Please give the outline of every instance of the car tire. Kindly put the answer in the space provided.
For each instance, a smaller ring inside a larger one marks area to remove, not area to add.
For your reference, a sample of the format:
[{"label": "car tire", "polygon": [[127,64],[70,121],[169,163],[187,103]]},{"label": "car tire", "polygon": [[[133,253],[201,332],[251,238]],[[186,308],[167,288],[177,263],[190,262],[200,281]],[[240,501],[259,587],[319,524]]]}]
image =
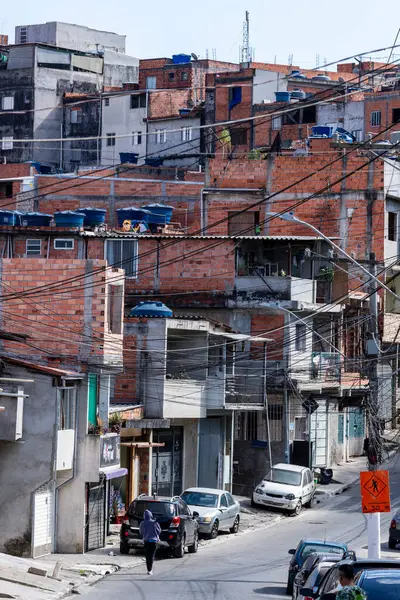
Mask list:
[{"label": "car tire", "polygon": [[130,547],[129,544],[123,543],[121,541],[120,546],[120,554],[127,555],[128,555],[130,551]]},{"label": "car tire", "polygon": [[286,589],[286,595],[292,595],[293,593],[293,580],[292,582],[289,576]]},{"label": "car tire", "polygon": [[180,544],[176,547],[174,549],[174,558],[183,558],[185,551],[185,538],[183,535],[181,538]]},{"label": "car tire", "polygon": [[301,513],[302,507],[302,502],[300,498],[295,508],[291,513],[292,516],[297,516]]},{"label": "car tire", "polygon": [[314,497],[313,495],[310,500],[306,503],[304,504],[305,508],[309,509],[312,508]]},{"label": "car tire", "polygon": [[216,519],[213,524],[210,534],[208,535],[209,539],[215,539],[218,537],[219,527],[219,521]]},{"label": "car tire", "polygon": [[196,531],[194,535],[194,543],[190,546],[188,546],[188,550],[191,554],[199,552],[198,551],[198,546],[199,538],[198,531]]},{"label": "car tire", "polygon": [[389,539],[388,544],[389,549],[396,549],[396,545],[397,545],[396,541],[394,540]]},{"label": "car tire", "polygon": [[230,533],[234,534],[238,533],[240,524],[240,519],[239,515],[237,515],[234,522],[233,526],[230,529]]}]

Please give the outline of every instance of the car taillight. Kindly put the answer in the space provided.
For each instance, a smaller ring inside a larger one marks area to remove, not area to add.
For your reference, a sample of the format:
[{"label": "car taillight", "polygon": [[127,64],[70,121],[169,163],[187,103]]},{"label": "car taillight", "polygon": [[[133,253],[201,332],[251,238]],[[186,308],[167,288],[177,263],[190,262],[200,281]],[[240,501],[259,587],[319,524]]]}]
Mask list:
[{"label": "car taillight", "polygon": [[172,520],[170,526],[172,528],[178,527],[180,524],[181,519],[180,518],[179,516],[174,516]]},{"label": "car taillight", "polygon": [[315,599],[310,596],[307,596],[303,599],[306,600],[313,600]]},{"label": "car taillight", "polygon": [[397,524],[395,519],[394,518],[391,522],[390,528],[392,529],[396,529],[397,528]]},{"label": "car taillight", "polygon": [[129,527],[130,523],[128,515],[125,515],[124,520],[123,518],[123,523],[124,525],[128,525]]}]

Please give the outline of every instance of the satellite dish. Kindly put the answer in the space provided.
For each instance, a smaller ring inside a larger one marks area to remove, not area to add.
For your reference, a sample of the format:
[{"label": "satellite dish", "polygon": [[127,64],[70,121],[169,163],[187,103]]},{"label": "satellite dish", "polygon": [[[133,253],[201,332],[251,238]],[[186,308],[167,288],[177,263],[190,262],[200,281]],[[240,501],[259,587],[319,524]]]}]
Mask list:
[{"label": "satellite dish", "polygon": [[191,56],[194,61],[195,61],[199,60],[198,56],[194,53],[191,53]]}]

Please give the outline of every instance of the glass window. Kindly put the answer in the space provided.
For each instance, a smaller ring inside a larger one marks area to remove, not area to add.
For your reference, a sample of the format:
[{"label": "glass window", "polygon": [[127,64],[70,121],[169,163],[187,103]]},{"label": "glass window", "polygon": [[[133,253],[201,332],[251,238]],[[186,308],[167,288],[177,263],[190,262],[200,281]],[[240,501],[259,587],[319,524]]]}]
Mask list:
[{"label": "glass window", "polygon": [[125,270],[125,276],[131,278],[137,277],[138,261],[138,247],[137,240],[106,240],[106,259],[109,265],[117,268],[121,268]]},{"label": "glass window", "polygon": [[169,516],[169,517],[174,515],[174,504],[169,502],[165,502],[137,500],[132,503],[128,511],[130,515],[134,515],[136,516],[143,517],[145,510],[150,510],[155,518],[160,517]]},{"label": "glass window", "polygon": [[157,129],[155,135],[157,144],[162,144],[166,143],[167,136],[166,135],[166,130],[164,129]]},{"label": "glass window", "polygon": [[13,110],[14,108],[14,96],[6,96],[2,98],[2,110]]},{"label": "glass window", "polygon": [[381,111],[373,111],[371,114],[371,126],[380,126],[381,124]]},{"label": "glass window", "polygon": [[307,329],[305,324],[301,323],[297,323],[296,325],[295,334],[295,347],[296,351],[306,352],[306,345]]},{"label": "glass window", "polygon": [[82,122],[82,110],[80,109],[72,109],[71,112],[71,124],[81,124]]},{"label": "glass window", "polygon": [[221,507],[228,507],[228,502],[225,494],[224,493],[221,497],[220,504]]},{"label": "glass window", "polygon": [[106,143],[108,147],[110,147],[115,146],[116,142],[115,137],[115,132],[113,133],[107,133],[106,136]]},{"label": "glass window", "polygon": [[277,116],[272,118],[272,130],[280,130],[282,126],[282,120],[281,116]]},{"label": "glass window", "polygon": [[149,76],[147,77],[146,78],[146,89],[156,89],[157,85],[157,83],[156,76]]},{"label": "glass window", "polygon": [[322,552],[328,554],[336,554],[342,556],[344,552],[344,549],[336,546],[331,546],[328,544],[309,543],[305,543],[301,551],[300,557],[304,558],[313,553],[317,553],[321,554]]},{"label": "glass window", "polygon": [[233,506],[235,503],[235,501],[233,497],[230,493],[226,493],[227,501],[228,499],[228,504],[229,506]]},{"label": "glass window", "polygon": [[41,254],[41,240],[39,239],[27,239],[26,242],[26,256],[40,256]]},{"label": "glass window", "polygon": [[204,507],[213,508],[217,508],[218,504],[218,497],[216,494],[200,492],[195,492],[187,491],[182,494],[182,498],[188,505]]},{"label": "glass window", "polygon": [[105,107],[109,107],[110,105],[110,98],[106,97],[104,103]]},{"label": "glass window", "polygon": [[391,241],[397,241],[397,213],[392,212],[388,212],[388,240]]},{"label": "glass window", "polygon": [[75,388],[58,388],[58,402],[59,406],[58,423],[58,429],[60,430],[75,429],[75,406],[76,392]]},{"label": "glass window", "polygon": [[60,250],[72,250],[74,247],[74,239],[63,239],[59,238],[54,240],[54,248]]},{"label": "glass window", "polygon": [[180,501],[178,504],[180,513],[182,515],[190,516],[190,512],[185,502]]},{"label": "glass window", "polygon": [[181,74],[181,80],[184,81],[188,81],[189,77],[189,75],[188,71],[183,71]]},{"label": "glass window", "polygon": [[192,128],[190,127],[182,127],[181,130],[181,137],[182,141],[191,141],[192,139]]},{"label": "glass window", "polygon": [[134,95],[131,95],[130,100],[130,108],[133,109],[146,108],[146,95],[144,94],[138,94]]},{"label": "glass window", "polygon": [[13,136],[4,136],[2,139],[2,150],[12,150],[13,148]]},{"label": "glass window", "polygon": [[132,144],[135,145],[141,145],[142,143],[142,132],[133,132],[132,135]]},{"label": "glass window", "polygon": [[266,481],[274,482],[282,484],[291,485],[296,485],[301,486],[301,472],[282,469],[273,468],[270,472],[264,479]]}]

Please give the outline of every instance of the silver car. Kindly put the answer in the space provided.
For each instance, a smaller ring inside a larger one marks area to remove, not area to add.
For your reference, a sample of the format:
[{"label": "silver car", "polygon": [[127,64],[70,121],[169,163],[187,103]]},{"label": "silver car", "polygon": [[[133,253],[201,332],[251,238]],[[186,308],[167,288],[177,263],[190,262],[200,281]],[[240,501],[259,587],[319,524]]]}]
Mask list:
[{"label": "silver car", "polygon": [[198,521],[199,525],[199,532],[206,535],[211,539],[217,538],[219,530],[228,530],[232,533],[238,533],[240,522],[240,505],[229,492],[221,490],[209,488],[189,488],[180,496],[189,507],[191,511],[199,513]]}]

